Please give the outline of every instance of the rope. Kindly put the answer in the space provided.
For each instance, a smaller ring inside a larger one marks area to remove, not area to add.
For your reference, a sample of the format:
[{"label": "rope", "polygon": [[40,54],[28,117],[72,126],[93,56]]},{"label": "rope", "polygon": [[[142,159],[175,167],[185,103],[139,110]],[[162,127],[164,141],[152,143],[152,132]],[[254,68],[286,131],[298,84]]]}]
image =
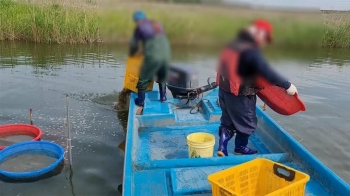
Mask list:
[{"label": "rope", "polygon": [[[210,101],[206,99],[203,99],[203,94],[202,92],[202,96],[199,102],[190,110],[190,114],[196,114],[201,111],[201,110],[199,106],[201,102],[205,100]],[[195,113],[191,112],[195,109],[197,108],[197,110]]]},{"label": "rope", "polygon": [[[207,99],[203,99],[203,94],[202,92],[201,97],[194,106],[189,106],[190,101],[192,101],[196,99],[195,97],[195,99],[191,99],[190,96],[191,92],[189,92],[187,98],[187,102],[185,104],[181,105],[179,103],[175,104],[177,103],[168,102],[168,103],[176,106],[177,108],[174,109],[180,109],[191,108],[190,113],[191,114],[196,114],[200,111],[201,111],[200,107],[199,106],[202,101],[206,100],[208,101]],[[193,110],[194,110],[197,109],[194,113]]]}]

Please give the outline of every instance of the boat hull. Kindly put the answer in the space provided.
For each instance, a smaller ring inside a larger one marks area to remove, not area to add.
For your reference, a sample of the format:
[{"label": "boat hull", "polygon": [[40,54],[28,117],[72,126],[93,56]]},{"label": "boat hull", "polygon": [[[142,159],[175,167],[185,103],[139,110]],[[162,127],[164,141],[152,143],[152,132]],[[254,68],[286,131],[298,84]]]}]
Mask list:
[{"label": "boat hull", "polygon": [[256,131],[250,138],[249,145],[257,149],[259,153],[255,155],[237,156],[233,155],[234,139],[229,142],[229,157],[217,157],[214,152],[213,158],[202,158],[192,159],[188,158],[186,135],[196,132],[207,132],[216,136],[215,151],[218,145],[218,139],[217,134],[220,121],[221,111],[216,102],[219,89],[215,89],[205,96],[203,101],[200,105],[201,110],[197,113],[190,115],[190,109],[177,109],[173,103],[177,100],[168,99],[168,103],[160,103],[157,89],[154,87],[153,91],[147,93],[143,115],[139,116],[135,115],[136,108],[132,101],[136,97],[135,93],[131,95],[126,144],[124,173],[123,196],[186,195],[211,195],[211,187],[207,177],[213,173],[260,157],[272,160],[309,174],[311,178],[306,187],[306,195],[350,195],[350,186],[342,180],[309,152],[263,111],[257,106],[258,127]]}]

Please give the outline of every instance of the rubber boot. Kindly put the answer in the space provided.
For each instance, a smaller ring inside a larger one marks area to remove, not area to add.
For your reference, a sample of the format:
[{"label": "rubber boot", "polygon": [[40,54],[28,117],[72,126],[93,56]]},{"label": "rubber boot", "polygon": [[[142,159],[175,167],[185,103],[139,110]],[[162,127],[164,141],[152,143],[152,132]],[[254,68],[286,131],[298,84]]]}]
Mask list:
[{"label": "rubber boot", "polygon": [[159,84],[159,89],[160,97],[160,101],[163,103],[167,101],[166,92],[166,86],[161,84],[160,82]]},{"label": "rubber boot", "polygon": [[221,126],[219,128],[219,146],[217,151],[217,155],[221,157],[228,156],[227,149],[227,145],[230,139],[234,136],[235,132]]},{"label": "rubber boot", "polygon": [[248,141],[249,136],[238,132],[237,133],[235,140],[235,146],[234,153],[237,155],[249,155],[256,154],[257,152],[257,150],[247,147]]},{"label": "rubber boot", "polygon": [[135,106],[136,104],[139,108],[137,110],[136,115],[142,115],[143,111],[145,96],[145,91],[138,91],[138,96],[135,100]]}]

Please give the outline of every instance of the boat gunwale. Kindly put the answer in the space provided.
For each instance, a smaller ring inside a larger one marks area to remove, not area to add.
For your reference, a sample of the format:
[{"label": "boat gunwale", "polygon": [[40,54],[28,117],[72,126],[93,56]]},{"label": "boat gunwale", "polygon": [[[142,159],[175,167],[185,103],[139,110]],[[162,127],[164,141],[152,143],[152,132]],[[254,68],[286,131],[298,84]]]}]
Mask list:
[{"label": "boat gunwale", "polygon": [[[271,124],[266,126],[275,129],[271,131],[273,131],[279,135],[285,137],[281,139],[283,139],[289,147],[284,149],[289,153],[292,158],[297,158],[297,161],[306,168],[308,172],[313,172],[313,175],[309,175],[314,178],[323,185],[326,185],[327,188],[332,188],[327,191],[338,193],[346,193],[346,192],[350,194],[350,185],[348,184],[342,179],[310,152],[302,145],[297,141],[284,129],[265,112],[259,107],[255,107],[257,108],[257,116],[264,119],[266,124]],[[317,169],[321,170],[321,172],[315,170]],[[324,175],[319,175],[320,172]],[[309,170],[312,169],[312,171]]]},{"label": "boat gunwale", "polygon": [[[125,196],[131,196],[133,191],[132,184],[133,186],[132,179],[133,181],[132,175],[133,173],[132,168],[132,164],[133,144],[134,140],[133,140],[134,122],[134,105],[132,102],[133,98],[133,93],[131,93],[129,103],[129,107],[127,125],[127,130],[125,144],[124,166],[123,173],[123,182],[122,195]],[[131,153],[128,152],[131,150]]]}]

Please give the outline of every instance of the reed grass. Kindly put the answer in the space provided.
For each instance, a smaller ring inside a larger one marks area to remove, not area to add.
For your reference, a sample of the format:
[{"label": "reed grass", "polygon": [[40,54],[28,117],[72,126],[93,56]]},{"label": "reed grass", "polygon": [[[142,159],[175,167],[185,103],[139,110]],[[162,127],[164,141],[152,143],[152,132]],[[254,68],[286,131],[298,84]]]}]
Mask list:
[{"label": "reed grass", "polygon": [[69,43],[73,44],[80,43],[92,43],[99,40],[99,21],[97,15],[96,9],[85,7],[79,7],[65,6],[58,4],[40,4],[31,3],[33,4],[15,2],[10,0],[0,0],[0,40],[8,40],[12,41],[17,40],[29,41],[39,43]]},{"label": "reed grass", "polygon": [[0,0],[0,40],[20,40],[41,43],[91,43],[100,42],[120,44],[128,43],[133,31],[134,25],[131,19],[132,12],[137,9],[144,9],[150,18],[158,20],[162,23],[173,46],[219,46],[234,37],[235,33],[255,18],[262,17],[270,20],[274,25],[274,45],[278,47],[301,48],[314,48],[320,46],[338,48],[350,48],[350,14],[341,12],[337,13],[331,12],[317,13],[269,11],[227,7],[195,5],[190,4],[182,5],[175,4],[143,3],[132,1],[127,2],[119,0],[111,1],[105,0],[99,3],[92,0],[77,0],[73,1],[63,0],[59,1],[53,0],[23,0],[16,2],[9,0]]},{"label": "reed grass", "polygon": [[220,7],[192,5],[151,4],[151,3],[144,4],[140,3],[118,3],[118,6],[107,6],[112,8],[105,8],[101,9],[100,18],[100,28],[101,36],[104,41],[120,42],[129,41],[134,25],[131,19],[132,12],[136,9],[143,8],[149,17],[160,21],[163,25],[169,38],[173,45],[207,46],[220,45],[232,38],[238,30],[244,27],[256,18],[265,18],[270,20],[274,25],[275,38],[274,43],[277,46],[290,47],[316,47],[321,45],[324,28],[321,13],[298,13],[263,11],[244,9],[239,9]]},{"label": "reed grass", "polygon": [[325,27],[323,39],[323,47],[328,48],[350,48],[350,12],[325,12],[323,13],[324,19],[324,25]]}]

